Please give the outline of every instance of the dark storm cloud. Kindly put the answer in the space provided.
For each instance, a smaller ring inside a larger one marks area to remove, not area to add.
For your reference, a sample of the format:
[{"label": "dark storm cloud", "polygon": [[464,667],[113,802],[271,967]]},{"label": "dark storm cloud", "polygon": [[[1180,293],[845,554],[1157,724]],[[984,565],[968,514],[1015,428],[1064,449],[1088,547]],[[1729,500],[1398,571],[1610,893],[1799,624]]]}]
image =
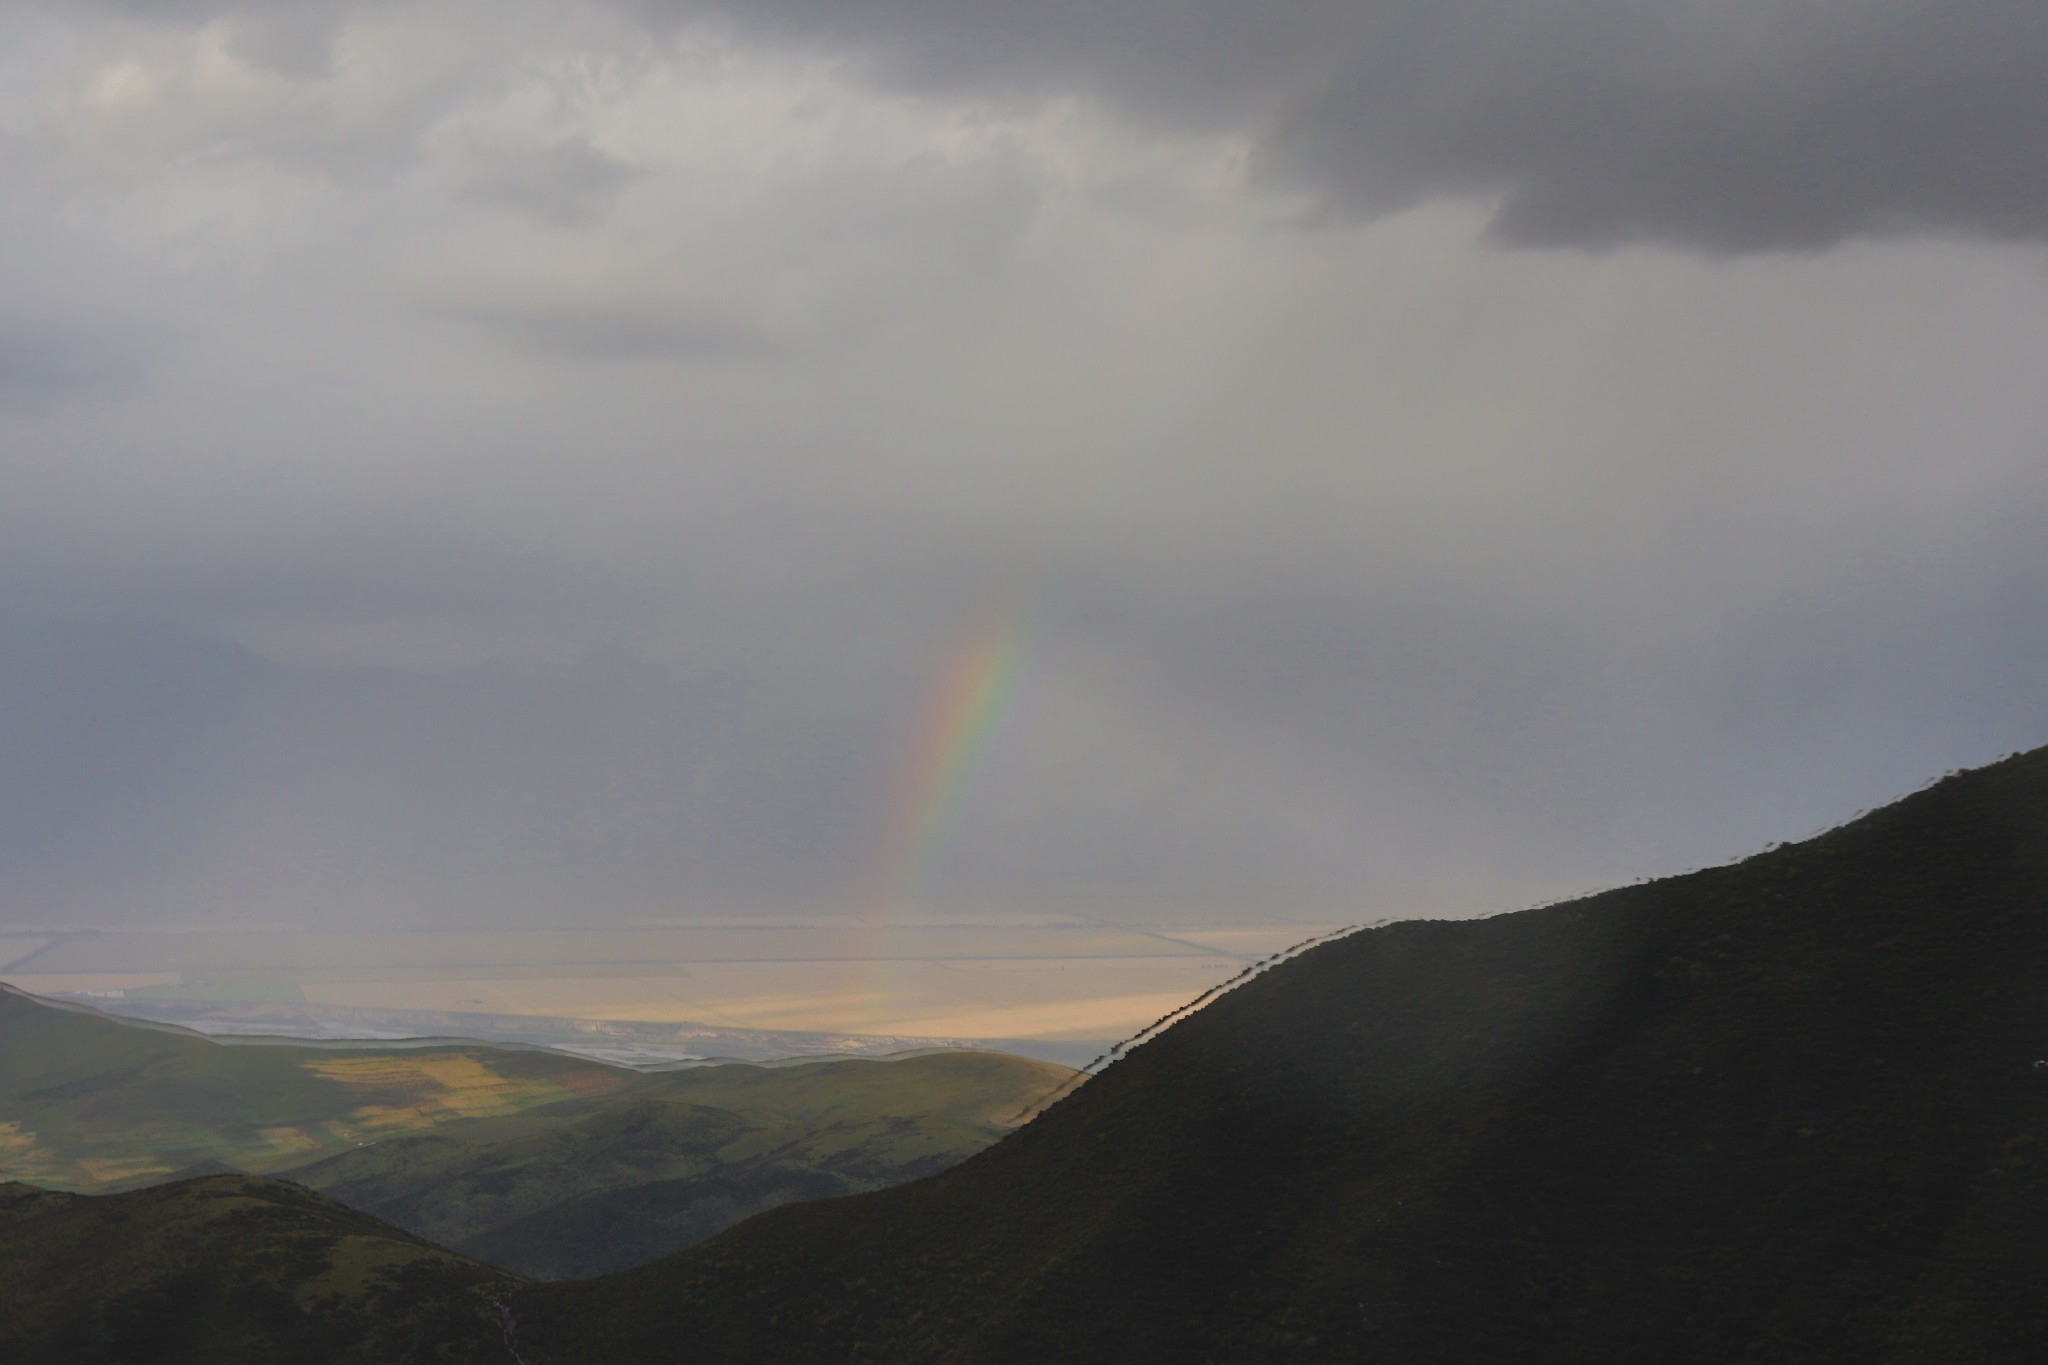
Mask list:
[{"label": "dark storm cloud", "polygon": [[[1516,244],[1592,247],[1651,241],[1720,253],[1817,249],[1854,236],[1938,233],[2035,241],[2048,232],[2048,9],[2011,0],[1857,0],[1828,4],[1751,0],[1527,0],[1282,0],[1252,7],[1225,0],[1117,0],[1019,5],[1011,0],[754,0],[623,0],[663,22],[715,18],[769,40],[861,63],[877,80],[937,95],[1032,97],[1078,90],[1150,121],[1211,131],[1238,128],[1257,139],[1256,166],[1271,182],[1305,187],[1344,212],[1374,216],[1446,194],[1497,200],[1496,236]],[[115,11],[172,22],[231,17],[231,45],[246,59],[289,75],[320,75],[347,7],[330,0],[260,8],[211,0],[118,0]],[[581,182],[606,168],[563,161],[557,171]]]},{"label": "dark storm cloud", "polygon": [[1295,103],[1271,144],[1275,159],[1316,177],[1365,209],[1401,207],[1434,193],[1459,190],[1503,196],[1494,232],[1512,243],[1591,246],[1650,240],[1723,252],[1820,248],[1850,236],[1928,232],[2036,239],[2048,234],[2048,123],[2048,9],[2015,3],[1632,4],[1585,0],[1561,6],[1439,6],[1408,47],[1368,55]]},{"label": "dark storm cloud", "polygon": [[[1534,0],[1512,6],[1476,0],[1295,1],[1255,6],[1208,0],[1036,5],[895,0],[848,4],[769,0],[731,8],[733,22],[866,57],[885,80],[938,92],[1085,90],[1151,118],[1215,127],[1241,124],[1260,137],[1258,164],[1270,178],[1307,185],[1349,211],[1376,215],[1444,194],[1498,198],[1497,236],[1515,243],[1593,247],[1648,240],[1722,252],[1819,248],[1852,236],[1929,232],[2038,240],[2048,226],[2048,8],[2002,0],[1884,0],[1824,5],[1745,0]],[[665,15],[703,13],[691,0],[645,0]]]}]

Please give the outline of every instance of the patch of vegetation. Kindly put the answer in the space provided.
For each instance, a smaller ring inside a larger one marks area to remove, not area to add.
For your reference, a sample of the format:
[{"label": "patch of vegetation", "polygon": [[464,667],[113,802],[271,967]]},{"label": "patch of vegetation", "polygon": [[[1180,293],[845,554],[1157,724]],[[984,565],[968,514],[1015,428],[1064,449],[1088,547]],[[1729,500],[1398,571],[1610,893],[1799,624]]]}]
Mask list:
[{"label": "patch of vegetation", "polygon": [[419,1241],[299,1187],[258,1178],[226,1174],[117,1195],[88,1197],[0,1183],[0,1358],[86,1365],[270,1365],[387,1365],[400,1361],[500,1365],[508,1359],[499,1305],[517,1284],[515,1277]]},{"label": "patch of vegetation", "polygon": [[393,1051],[223,1044],[181,1030],[149,1027],[51,1003],[0,985],[0,1176],[56,1189],[91,1190],[165,1177],[207,1161],[250,1171],[273,1171],[401,1131],[429,1131],[446,1124],[619,1091],[637,1079],[632,1072],[559,1054],[474,1047]]},{"label": "patch of vegetation", "polygon": [[774,1068],[733,1065],[645,1076],[625,1092],[445,1129],[443,1135],[388,1140],[292,1170],[289,1177],[442,1244],[539,1278],[564,1278],[622,1269],[690,1245],[758,1211],[791,1202],[877,1189],[943,1170],[1002,1137],[1011,1118],[1070,1076],[1064,1068],[998,1054],[960,1052],[883,1062],[852,1060]]}]

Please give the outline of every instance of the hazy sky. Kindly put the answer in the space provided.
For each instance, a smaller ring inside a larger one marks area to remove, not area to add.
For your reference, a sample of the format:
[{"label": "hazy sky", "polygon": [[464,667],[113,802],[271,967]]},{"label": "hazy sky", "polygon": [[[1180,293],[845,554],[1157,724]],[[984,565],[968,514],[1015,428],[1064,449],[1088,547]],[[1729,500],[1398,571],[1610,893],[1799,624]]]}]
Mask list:
[{"label": "hazy sky", "polygon": [[[1488,909],[1722,859],[1807,833],[1949,769],[2048,741],[2048,248],[2048,7],[1993,0],[1056,1],[276,0],[0,0],[0,922],[557,920],[868,903],[878,883],[924,910],[973,900],[1101,907]],[[886,850],[946,657],[993,619],[1021,622],[1016,684],[908,884]]]}]

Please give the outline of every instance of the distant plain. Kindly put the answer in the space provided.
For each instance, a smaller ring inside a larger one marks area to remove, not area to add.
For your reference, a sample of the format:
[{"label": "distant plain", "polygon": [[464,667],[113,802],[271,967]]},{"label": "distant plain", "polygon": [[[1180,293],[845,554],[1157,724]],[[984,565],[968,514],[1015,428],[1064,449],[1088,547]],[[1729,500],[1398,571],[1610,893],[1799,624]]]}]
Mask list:
[{"label": "distant plain", "polygon": [[602,928],[343,933],[240,929],[117,929],[0,935],[0,979],[25,990],[208,1028],[305,1032],[306,1018],[374,1020],[382,1033],[464,1021],[465,1031],[490,1034],[485,1019],[577,1020],[985,1043],[1033,1042],[1076,1049],[1126,1036],[1264,956],[1336,926],[1329,922],[1123,926],[1066,917],[931,918],[880,923],[849,916]]}]

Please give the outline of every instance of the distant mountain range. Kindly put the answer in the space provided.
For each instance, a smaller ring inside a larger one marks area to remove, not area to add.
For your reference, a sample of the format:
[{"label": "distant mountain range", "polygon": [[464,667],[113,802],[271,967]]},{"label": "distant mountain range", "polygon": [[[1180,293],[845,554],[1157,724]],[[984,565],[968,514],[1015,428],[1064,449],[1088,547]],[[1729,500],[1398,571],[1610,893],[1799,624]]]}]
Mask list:
[{"label": "distant mountain range", "polygon": [[[294,1186],[222,1176],[92,1200],[8,1189],[0,1208],[0,1346],[110,1340],[145,1320],[165,1343],[209,1338],[209,1354],[159,1352],[158,1360],[519,1360],[529,1365],[661,1362],[1198,1362],[1202,1361],[1591,1362],[1956,1365],[2036,1359],[2048,1325],[2048,749],[1952,778],[1838,830],[1740,863],[1485,921],[1402,923],[1336,940],[1256,978],[1142,1046],[1002,1142],[930,1178],[876,1192],[773,1209],[681,1253],[591,1280],[527,1283],[373,1225]],[[116,1220],[130,1229],[119,1284],[96,1296],[49,1270],[27,1240],[73,1248]],[[667,1098],[621,1124],[666,1151],[714,1122]],[[233,1220],[304,1239],[290,1272],[241,1262]],[[562,1128],[518,1150],[550,1161]]]}]

